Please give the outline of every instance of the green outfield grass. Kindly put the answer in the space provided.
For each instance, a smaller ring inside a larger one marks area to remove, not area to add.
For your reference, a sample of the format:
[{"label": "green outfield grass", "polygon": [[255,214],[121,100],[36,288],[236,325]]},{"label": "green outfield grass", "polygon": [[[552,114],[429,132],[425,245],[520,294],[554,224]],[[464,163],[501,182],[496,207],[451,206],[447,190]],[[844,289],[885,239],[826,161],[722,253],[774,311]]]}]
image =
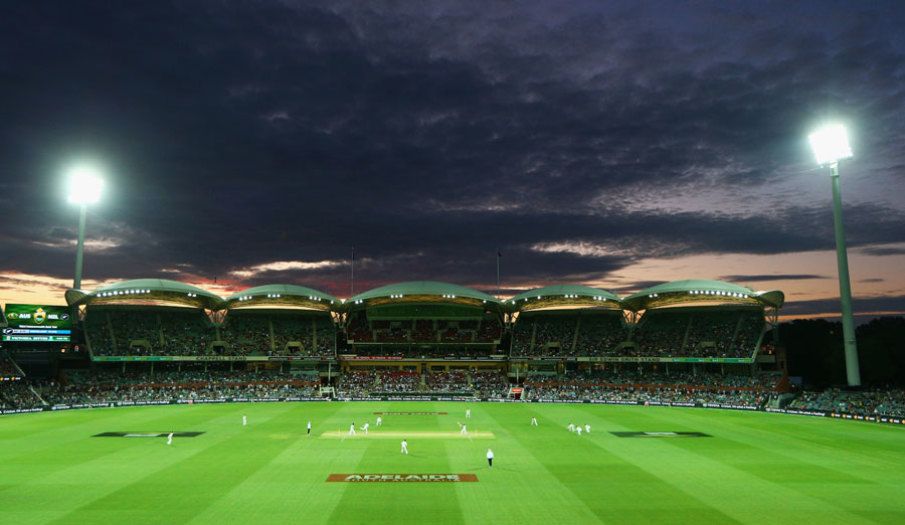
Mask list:
[{"label": "green outfield grass", "polygon": [[[459,436],[457,423],[464,422],[465,403],[342,403],[338,402],[175,406],[99,409],[0,417],[0,523],[310,523],[672,523],[905,523],[905,428],[801,416],[678,408],[521,404],[473,404],[469,430],[482,433],[478,439]],[[462,473],[478,475],[478,483],[327,483],[331,473]],[[152,432],[200,431],[198,438],[177,438],[171,447],[163,438],[91,437],[102,432]],[[699,438],[619,438],[610,431],[692,431],[711,435]],[[374,428],[375,411],[447,411],[448,415],[385,415],[383,428]],[[342,439],[351,422],[371,422],[371,435]],[[565,429],[570,422],[592,425],[591,435],[574,436]],[[489,445],[496,454],[494,469],[488,469],[484,456]],[[410,455],[401,456],[398,436],[408,436]],[[304,426],[309,417],[314,423],[313,436],[306,437]],[[537,429],[528,426],[532,415],[540,420]],[[249,425],[242,428],[241,415],[248,415]]]}]

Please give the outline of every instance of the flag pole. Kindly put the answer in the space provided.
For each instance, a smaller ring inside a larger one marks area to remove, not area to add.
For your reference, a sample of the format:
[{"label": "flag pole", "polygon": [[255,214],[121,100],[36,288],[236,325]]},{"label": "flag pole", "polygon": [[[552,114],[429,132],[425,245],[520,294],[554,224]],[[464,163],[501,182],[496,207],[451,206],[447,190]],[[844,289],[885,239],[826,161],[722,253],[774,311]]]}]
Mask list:
[{"label": "flag pole", "polygon": [[496,279],[497,297],[499,298],[501,294],[500,281],[500,265],[501,253],[498,247],[497,253],[496,268]]},{"label": "flag pole", "polygon": [[354,296],[354,273],[355,251],[354,246],[352,246],[351,261],[351,268],[350,291],[350,298]]}]

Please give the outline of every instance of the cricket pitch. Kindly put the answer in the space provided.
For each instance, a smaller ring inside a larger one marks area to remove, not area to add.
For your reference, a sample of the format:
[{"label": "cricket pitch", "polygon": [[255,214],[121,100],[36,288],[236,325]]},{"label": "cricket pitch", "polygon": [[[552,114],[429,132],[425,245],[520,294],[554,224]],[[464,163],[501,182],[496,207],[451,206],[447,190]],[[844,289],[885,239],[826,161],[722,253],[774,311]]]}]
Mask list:
[{"label": "cricket pitch", "polygon": [[487,431],[470,431],[466,434],[462,434],[458,431],[411,431],[411,432],[371,430],[367,435],[362,431],[357,431],[356,435],[350,437],[347,431],[336,430],[338,431],[327,431],[319,435],[320,438],[331,439],[414,439],[495,439],[494,433]]}]

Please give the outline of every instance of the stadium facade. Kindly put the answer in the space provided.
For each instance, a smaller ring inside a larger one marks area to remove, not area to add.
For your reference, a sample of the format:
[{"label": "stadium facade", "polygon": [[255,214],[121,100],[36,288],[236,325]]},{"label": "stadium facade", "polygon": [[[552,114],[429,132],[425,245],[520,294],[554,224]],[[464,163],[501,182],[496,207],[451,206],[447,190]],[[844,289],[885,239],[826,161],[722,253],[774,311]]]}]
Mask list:
[{"label": "stadium facade", "polygon": [[413,370],[449,370],[466,361],[473,367],[502,367],[515,376],[531,371],[562,370],[570,363],[612,364],[686,364],[705,363],[723,365],[775,364],[775,358],[763,338],[771,325],[775,325],[785,295],[779,290],[758,291],[723,281],[693,280],[667,282],[624,297],[603,289],[574,285],[558,285],[529,290],[504,300],[468,287],[433,281],[404,282],[371,289],[345,300],[309,287],[277,284],[249,288],[224,298],[193,286],[163,279],[140,279],[113,284],[90,292],[70,289],[65,295],[68,305],[79,308],[86,345],[94,362],[226,361],[235,362],[305,362],[310,370],[380,366]]}]

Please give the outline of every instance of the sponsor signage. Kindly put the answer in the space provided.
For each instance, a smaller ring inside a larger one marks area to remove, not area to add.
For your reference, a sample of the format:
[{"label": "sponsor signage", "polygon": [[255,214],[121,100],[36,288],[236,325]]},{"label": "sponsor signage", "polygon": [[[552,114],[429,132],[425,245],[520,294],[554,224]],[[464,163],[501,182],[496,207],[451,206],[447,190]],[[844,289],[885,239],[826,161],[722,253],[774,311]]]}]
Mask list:
[{"label": "sponsor signage", "polygon": [[92,356],[92,360],[96,362],[174,362],[197,361],[218,362],[243,361],[267,361],[271,358],[267,356]]},{"label": "sponsor signage", "polygon": [[368,474],[330,474],[326,481],[331,482],[366,483],[413,483],[439,483],[462,482],[478,482],[476,474],[459,473],[445,474],[392,474],[370,473]]},{"label": "sponsor signage", "polygon": [[568,359],[580,362],[596,362],[637,363],[641,362],[656,363],[713,363],[736,364],[749,364],[753,362],[754,358],[703,358],[681,357],[577,357]]}]

